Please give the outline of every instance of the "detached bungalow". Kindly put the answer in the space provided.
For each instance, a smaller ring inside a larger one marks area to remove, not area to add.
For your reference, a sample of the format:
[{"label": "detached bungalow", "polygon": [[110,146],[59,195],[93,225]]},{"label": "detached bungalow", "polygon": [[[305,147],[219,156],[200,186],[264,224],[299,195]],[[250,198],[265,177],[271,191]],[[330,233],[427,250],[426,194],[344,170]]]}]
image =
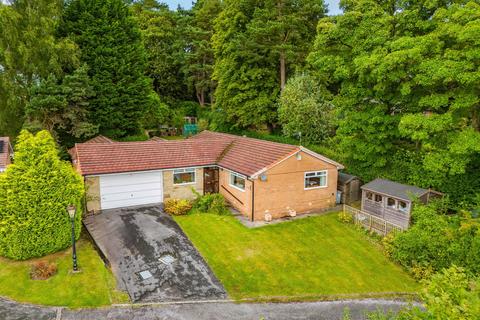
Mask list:
[{"label": "detached bungalow", "polygon": [[0,173],[4,172],[7,166],[11,163],[11,159],[13,155],[13,150],[8,137],[0,137]]},{"label": "detached bungalow", "polygon": [[251,220],[260,220],[310,212],[324,209],[335,206],[338,172],[343,166],[336,162],[303,147],[272,142],[228,134],[205,131],[188,139],[175,141],[153,140],[142,142],[116,142],[101,136],[85,143],[77,144],[71,151],[74,166],[84,177],[87,188],[87,210],[95,212],[100,210],[130,206],[160,203],[169,198],[194,198],[191,188],[201,193],[221,193],[234,208]]}]

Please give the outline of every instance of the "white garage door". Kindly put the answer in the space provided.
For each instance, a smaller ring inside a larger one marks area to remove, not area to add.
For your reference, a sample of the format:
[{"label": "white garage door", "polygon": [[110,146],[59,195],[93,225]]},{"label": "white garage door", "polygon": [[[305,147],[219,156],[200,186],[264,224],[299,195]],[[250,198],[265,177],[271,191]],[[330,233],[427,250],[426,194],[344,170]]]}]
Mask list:
[{"label": "white garage door", "polygon": [[163,195],[162,172],[148,172],[125,174],[110,175],[100,176],[100,183],[101,205],[102,209],[108,209],[131,206],[159,203],[163,201]]}]

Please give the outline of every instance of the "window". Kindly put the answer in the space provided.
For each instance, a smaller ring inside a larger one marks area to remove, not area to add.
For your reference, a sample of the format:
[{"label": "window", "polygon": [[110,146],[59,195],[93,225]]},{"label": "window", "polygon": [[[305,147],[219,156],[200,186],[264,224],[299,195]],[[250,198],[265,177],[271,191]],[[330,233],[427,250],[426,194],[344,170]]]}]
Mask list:
[{"label": "window", "polygon": [[382,196],[380,195],[375,195],[375,202],[382,202]]},{"label": "window", "polygon": [[195,183],[196,179],[195,169],[193,168],[188,168],[184,169],[180,169],[174,170],[173,178],[175,186],[176,185],[187,184],[191,184]]},{"label": "window", "polygon": [[392,198],[387,198],[387,207],[392,209],[396,209],[396,200]]},{"label": "window", "polygon": [[406,202],[402,201],[398,201],[398,209],[403,212],[408,212],[408,206]]},{"label": "window", "polygon": [[373,193],[368,191],[366,193],[366,198],[369,200],[373,200]]},{"label": "window", "polygon": [[305,189],[309,189],[326,187],[327,185],[327,171],[319,171],[315,172],[306,172],[305,174],[304,181],[304,185]]},{"label": "window", "polygon": [[230,186],[231,186],[240,190],[243,191],[245,190],[245,178],[238,174],[234,173],[230,173]]}]

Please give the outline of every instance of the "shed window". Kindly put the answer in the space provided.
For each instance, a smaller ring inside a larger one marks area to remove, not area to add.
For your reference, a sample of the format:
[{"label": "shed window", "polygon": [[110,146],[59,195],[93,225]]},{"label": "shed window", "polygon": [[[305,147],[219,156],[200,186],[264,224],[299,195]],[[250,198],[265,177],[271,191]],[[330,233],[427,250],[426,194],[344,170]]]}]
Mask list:
[{"label": "shed window", "polygon": [[183,169],[180,169],[174,170],[173,178],[175,186],[176,185],[187,184],[191,184],[195,183],[196,179],[195,169],[193,168],[187,168]]},{"label": "shed window", "polygon": [[375,195],[375,202],[382,202],[382,196],[380,195]]},{"label": "shed window", "polygon": [[324,171],[308,172],[305,173],[304,180],[304,185],[305,189],[309,189],[326,187],[327,185],[327,172],[325,169]]},{"label": "shed window", "polygon": [[373,200],[373,193],[368,191],[366,193],[366,198],[369,200]]},{"label": "shed window", "polygon": [[234,173],[230,173],[230,186],[231,186],[240,190],[243,191],[245,190],[245,178],[238,174]]},{"label": "shed window", "polygon": [[387,198],[387,207],[392,209],[396,209],[396,200],[392,198]]},{"label": "shed window", "polygon": [[408,204],[406,202],[402,201],[398,201],[398,209],[403,212],[408,212]]}]

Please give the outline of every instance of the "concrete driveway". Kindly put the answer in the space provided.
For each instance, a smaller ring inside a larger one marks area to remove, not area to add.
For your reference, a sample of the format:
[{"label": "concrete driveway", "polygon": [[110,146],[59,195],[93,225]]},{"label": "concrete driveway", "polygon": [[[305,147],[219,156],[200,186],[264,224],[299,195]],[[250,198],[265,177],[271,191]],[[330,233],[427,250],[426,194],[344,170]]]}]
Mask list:
[{"label": "concrete driveway", "polygon": [[154,207],[136,207],[106,210],[100,214],[86,217],[84,223],[94,240],[109,262],[116,277],[120,289],[126,290],[133,302],[157,302],[187,300],[201,300],[226,299],[226,294],[224,288],[196,249],[173,219],[162,211],[160,206]]}]

